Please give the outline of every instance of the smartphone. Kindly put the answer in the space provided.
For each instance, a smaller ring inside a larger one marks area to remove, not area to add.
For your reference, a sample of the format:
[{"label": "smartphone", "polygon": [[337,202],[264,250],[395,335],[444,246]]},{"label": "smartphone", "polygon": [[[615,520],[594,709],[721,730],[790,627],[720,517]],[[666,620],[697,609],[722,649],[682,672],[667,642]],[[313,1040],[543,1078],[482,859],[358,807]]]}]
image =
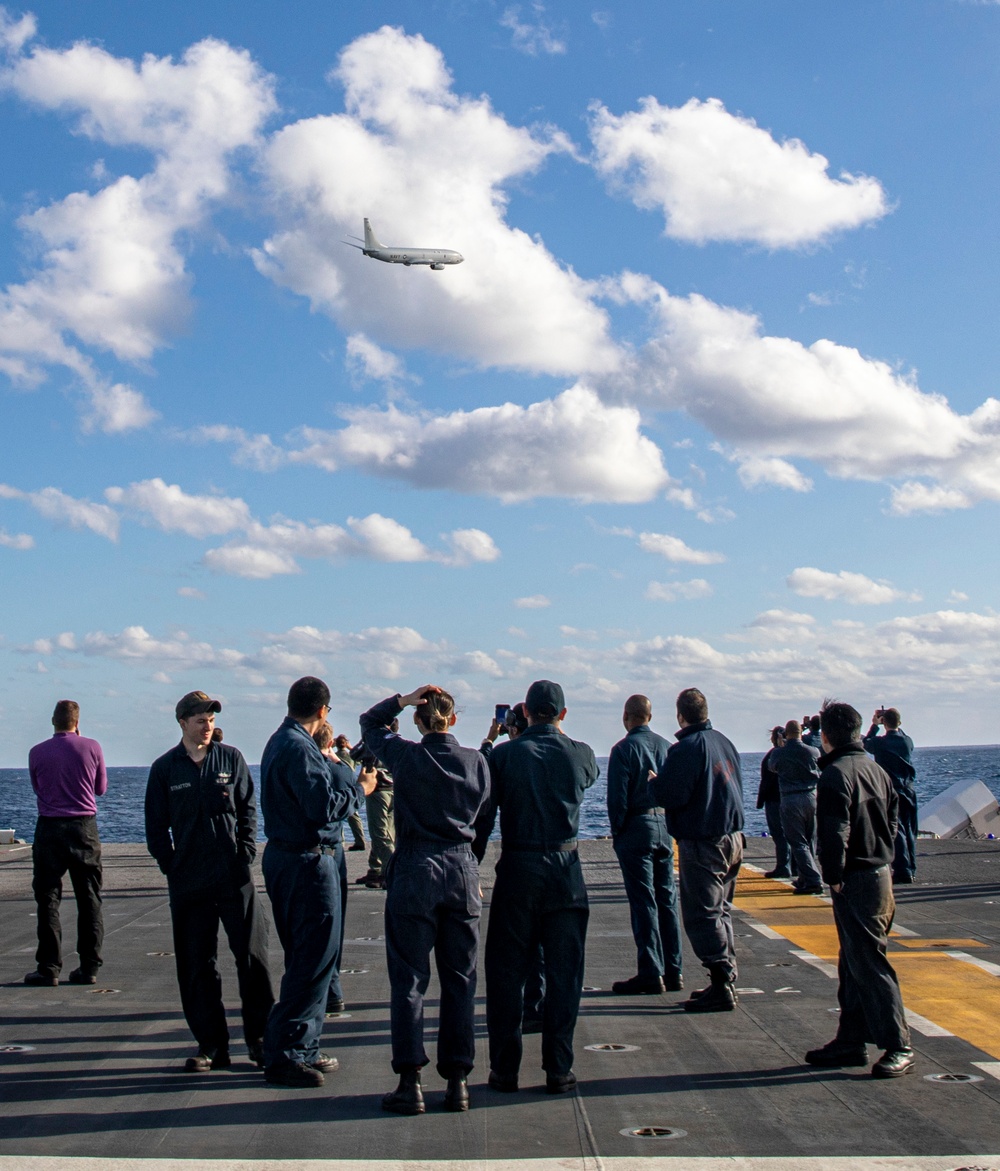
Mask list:
[{"label": "smartphone", "polygon": [[507,716],[510,709],[510,705],[504,704],[497,704],[495,707],[495,721],[501,725],[506,723]]}]

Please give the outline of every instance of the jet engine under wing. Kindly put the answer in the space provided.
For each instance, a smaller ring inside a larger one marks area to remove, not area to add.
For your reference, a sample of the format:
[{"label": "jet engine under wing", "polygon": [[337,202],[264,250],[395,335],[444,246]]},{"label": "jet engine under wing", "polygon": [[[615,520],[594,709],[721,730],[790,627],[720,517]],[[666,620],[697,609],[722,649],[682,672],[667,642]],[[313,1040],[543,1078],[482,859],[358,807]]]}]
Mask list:
[{"label": "jet engine under wing", "polygon": [[406,266],[419,265],[427,265],[433,270],[441,271],[447,265],[455,265],[463,262],[464,258],[461,253],[450,249],[407,247],[388,247],[381,244],[375,235],[369,220],[364,218],[364,244],[354,244],[347,240],[342,241],[362,251],[365,256],[387,263],[398,263]]}]

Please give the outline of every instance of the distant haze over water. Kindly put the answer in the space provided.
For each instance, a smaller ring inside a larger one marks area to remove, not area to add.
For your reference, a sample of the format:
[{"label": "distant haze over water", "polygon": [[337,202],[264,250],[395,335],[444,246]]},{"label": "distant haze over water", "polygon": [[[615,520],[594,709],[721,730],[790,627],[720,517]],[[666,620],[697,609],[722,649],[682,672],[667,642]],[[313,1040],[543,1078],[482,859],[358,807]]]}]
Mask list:
[{"label": "distant haze over water", "polygon": [[[915,755],[918,797],[925,802],[959,781],[980,780],[1000,799],[1000,745],[917,748]],[[98,820],[101,839],[106,842],[141,842],[145,839],[143,809],[148,766],[138,767],[110,767],[108,793],[98,800]],[[37,813],[27,769],[0,769],[0,828],[14,828],[18,837],[31,841]],[[609,835],[605,774],[608,757],[599,757],[600,778],[587,795],[581,816],[580,837],[591,838]],[[762,812],[755,808],[763,752],[742,753],[747,835],[758,835],[766,828]],[[259,780],[259,766],[253,764],[250,771]]]}]

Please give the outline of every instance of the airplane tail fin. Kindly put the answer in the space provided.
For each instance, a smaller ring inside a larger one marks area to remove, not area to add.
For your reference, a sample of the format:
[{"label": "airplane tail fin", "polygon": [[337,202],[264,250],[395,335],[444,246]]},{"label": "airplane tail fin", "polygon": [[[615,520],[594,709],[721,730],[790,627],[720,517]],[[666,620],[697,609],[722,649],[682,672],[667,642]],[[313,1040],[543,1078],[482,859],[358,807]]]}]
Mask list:
[{"label": "airplane tail fin", "polygon": [[364,218],[364,228],[365,248],[371,250],[381,250],[384,246],[380,243],[375,235],[368,218]]}]

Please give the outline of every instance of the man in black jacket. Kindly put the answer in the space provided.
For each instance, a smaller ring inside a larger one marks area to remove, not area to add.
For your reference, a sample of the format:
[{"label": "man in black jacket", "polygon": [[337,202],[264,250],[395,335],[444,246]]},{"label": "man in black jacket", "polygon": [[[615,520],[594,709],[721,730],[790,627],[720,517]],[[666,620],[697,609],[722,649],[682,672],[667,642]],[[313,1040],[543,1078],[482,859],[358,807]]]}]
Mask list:
[{"label": "man in black jacket", "polygon": [[230,1067],[229,1038],[217,964],[218,930],[222,922],[237,968],[245,1038],[252,1062],[261,1064],[264,1027],[274,998],[268,967],[268,924],[249,871],[256,855],[256,810],[253,781],[241,752],[212,738],[215,718],[222,704],[199,691],[186,694],[174,708],[182,736],[179,744],[152,763],[145,798],[146,845],[168,880],[175,955],[183,1012],[198,1044],[198,1052],[185,1063],[187,1073]]},{"label": "man in black jacket", "polygon": [[743,855],[743,795],[740,757],[734,745],[711,726],[706,698],[699,689],[688,688],[677,696],[677,717],[680,729],[652,786],[656,801],[665,809],[667,828],[678,844],[680,897],[683,925],[694,950],[709,972],[711,983],[683,1003],[687,1012],[731,1011],[735,1008],[737,971],[731,915],[733,894]]},{"label": "man in black jacket", "polygon": [[861,715],[849,704],[828,701],[821,712],[821,729],[825,754],[820,760],[821,772],[817,795],[819,859],[824,880],[829,884],[840,949],[838,966],[840,1014],[836,1039],[804,1056],[808,1064],[824,1067],[865,1066],[868,1062],[866,1043],[870,1038],[885,1052],[872,1069],[873,1076],[889,1078],[908,1073],[915,1061],[896,975],[886,956],[887,940],[895,909],[890,870],[897,826],[897,797],[888,773],[868,757],[860,739]]}]

